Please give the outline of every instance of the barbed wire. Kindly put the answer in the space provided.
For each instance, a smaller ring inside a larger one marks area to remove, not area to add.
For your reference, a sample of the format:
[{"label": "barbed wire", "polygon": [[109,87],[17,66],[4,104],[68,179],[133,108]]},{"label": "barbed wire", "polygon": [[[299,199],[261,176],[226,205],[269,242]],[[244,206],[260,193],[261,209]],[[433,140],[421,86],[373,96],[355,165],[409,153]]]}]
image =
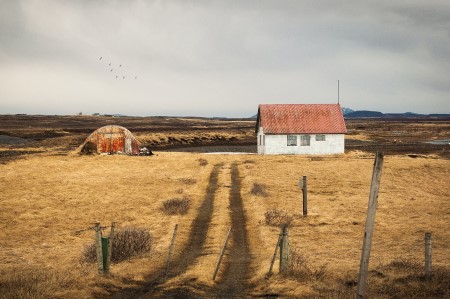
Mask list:
[{"label": "barbed wire", "polygon": [[101,230],[105,230],[105,229],[113,227],[111,226],[113,225],[107,226],[95,226],[95,225],[91,227],[88,227],[84,229],[73,231],[74,234],[78,235],[84,232],[92,230],[97,230],[97,229]]}]

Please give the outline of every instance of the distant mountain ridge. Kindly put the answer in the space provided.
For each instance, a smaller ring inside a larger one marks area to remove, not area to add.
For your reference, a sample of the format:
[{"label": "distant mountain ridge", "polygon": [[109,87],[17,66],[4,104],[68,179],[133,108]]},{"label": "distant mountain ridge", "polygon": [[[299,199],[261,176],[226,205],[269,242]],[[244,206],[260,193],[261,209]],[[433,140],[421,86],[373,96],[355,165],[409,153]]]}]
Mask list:
[{"label": "distant mountain ridge", "polygon": [[349,108],[342,107],[342,112],[345,118],[396,118],[401,117],[408,118],[412,118],[435,117],[450,117],[450,114],[420,114],[411,112],[399,113],[384,113],[377,111],[360,110],[356,111]]}]

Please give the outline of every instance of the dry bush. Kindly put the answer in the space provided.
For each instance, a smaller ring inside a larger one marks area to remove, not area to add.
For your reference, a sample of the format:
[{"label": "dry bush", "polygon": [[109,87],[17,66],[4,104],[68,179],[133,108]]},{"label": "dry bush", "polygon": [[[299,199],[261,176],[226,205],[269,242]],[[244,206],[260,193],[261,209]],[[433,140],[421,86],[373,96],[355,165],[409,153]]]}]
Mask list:
[{"label": "dry bush", "polygon": [[433,267],[432,276],[430,280],[426,279],[424,273],[424,267],[422,263],[399,257],[389,263],[380,267],[376,271],[372,271],[375,277],[371,277],[370,282],[371,295],[375,297],[402,298],[446,298],[450,297],[450,269],[447,267],[441,267],[439,266]]},{"label": "dry bush", "polygon": [[258,183],[254,183],[252,188],[250,192],[252,194],[258,196],[267,197],[269,195],[265,188],[265,185],[263,184]]},{"label": "dry bush", "polygon": [[197,183],[197,180],[194,178],[180,178],[179,180],[180,182],[185,184],[188,185],[193,185]]},{"label": "dry bush", "polygon": [[[132,227],[128,227],[121,230],[116,231],[112,240],[111,257],[111,262],[121,262],[143,254],[151,250],[153,239],[151,234],[144,229]],[[85,247],[83,253],[81,261],[84,262],[95,262],[97,258],[96,255],[96,245],[94,241],[93,243]]]},{"label": "dry bush", "polygon": [[73,281],[69,275],[65,273],[58,273],[57,271],[40,268],[25,268],[17,269],[8,273],[1,273],[0,278],[0,298],[50,298],[55,290],[61,290],[62,286],[67,286],[73,283]]},{"label": "dry bush", "polygon": [[175,215],[179,214],[182,215],[187,213],[189,209],[191,202],[190,198],[185,197],[183,198],[175,198],[164,201],[163,204],[162,210],[165,214],[170,215]]},{"label": "dry bush", "polygon": [[81,150],[81,153],[84,154],[89,155],[96,154],[97,152],[97,145],[90,141],[88,141],[83,147]]},{"label": "dry bush", "polygon": [[244,160],[243,163],[246,164],[255,164],[255,161],[254,160],[246,159],[248,160]]},{"label": "dry bush", "polygon": [[200,166],[204,166],[208,165],[208,161],[206,159],[202,158],[201,158],[196,161],[198,161]]},{"label": "dry bush", "polygon": [[301,254],[297,248],[294,247],[290,249],[290,253],[289,258],[290,258],[288,267],[287,271],[283,272],[283,275],[296,279],[300,281],[319,281],[323,280],[326,274],[326,265],[316,266],[311,265],[306,257]]},{"label": "dry bush", "polygon": [[267,225],[280,227],[285,225],[290,226],[294,218],[293,216],[288,214],[286,211],[282,210],[272,209],[274,210],[267,210],[265,213],[265,224]]}]

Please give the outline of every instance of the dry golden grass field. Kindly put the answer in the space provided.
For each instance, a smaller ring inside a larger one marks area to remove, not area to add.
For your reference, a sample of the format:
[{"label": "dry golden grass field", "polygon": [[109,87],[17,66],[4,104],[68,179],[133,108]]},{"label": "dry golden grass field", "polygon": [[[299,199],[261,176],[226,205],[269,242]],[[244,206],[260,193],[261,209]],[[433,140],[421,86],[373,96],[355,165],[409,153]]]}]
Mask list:
[{"label": "dry golden grass field", "polygon": [[[0,167],[0,298],[209,298],[214,297],[351,298],[355,295],[374,157],[374,153],[351,150],[342,155],[326,156],[263,156],[248,154],[215,154],[155,151],[156,156],[80,156],[74,150],[76,145],[62,146],[69,136],[55,144],[49,139],[42,140],[38,145],[2,146],[5,151],[34,152],[17,159],[4,160]],[[369,269],[368,298],[450,298],[450,160],[438,154],[414,153],[402,155],[386,154],[384,162]],[[103,227],[114,221],[118,230],[129,227],[146,229],[152,236],[151,250],[145,254],[111,265],[111,275],[98,274],[96,265],[82,259],[85,247],[92,244],[94,236],[93,224],[99,221]],[[272,277],[266,278],[280,229],[265,217],[278,210],[285,214],[284,220],[290,220],[289,235],[292,257],[295,261],[289,273],[279,274],[277,259]],[[431,281],[425,281],[423,273],[425,232],[432,232],[433,243],[433,276]],[[165,200],[187,198],[191,203],[187,214],[167,216],[162,208]],[[308,217],[302,217],[301,191],[297,182],[305,174],[308,178]],[[216,279],[212,280],[215,264],[230,226],[233,230]],[[166,260],[175,224],[179,226],[169,273],[165,274]],[[361,130],[361,140],[372,138]],[[263,192],[255,192],[255,183]],[[162,132],[140,134],[165,134]]]}]

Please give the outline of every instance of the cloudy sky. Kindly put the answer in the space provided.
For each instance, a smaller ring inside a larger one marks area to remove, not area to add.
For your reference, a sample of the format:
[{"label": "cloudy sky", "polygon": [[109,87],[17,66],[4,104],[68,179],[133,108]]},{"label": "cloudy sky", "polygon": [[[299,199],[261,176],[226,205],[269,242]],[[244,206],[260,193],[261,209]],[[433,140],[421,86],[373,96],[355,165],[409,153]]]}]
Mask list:
[{"label": "cloudy sky", "polygon": [[39,114],[112,113],[134,115],[212,116],[243,117],[255,115],[259,103],[337,103],[337,80],[340,80],[340,101],[342,106],[358,110],[375,110],[386,112],[450,113],[450,0],[374,1],[267,1],[263,0],[245,1],[232,0],[214,1],[128,1],[82,0],[76,1],[52,0],[0,0],[0,114],[18,113]]}]

